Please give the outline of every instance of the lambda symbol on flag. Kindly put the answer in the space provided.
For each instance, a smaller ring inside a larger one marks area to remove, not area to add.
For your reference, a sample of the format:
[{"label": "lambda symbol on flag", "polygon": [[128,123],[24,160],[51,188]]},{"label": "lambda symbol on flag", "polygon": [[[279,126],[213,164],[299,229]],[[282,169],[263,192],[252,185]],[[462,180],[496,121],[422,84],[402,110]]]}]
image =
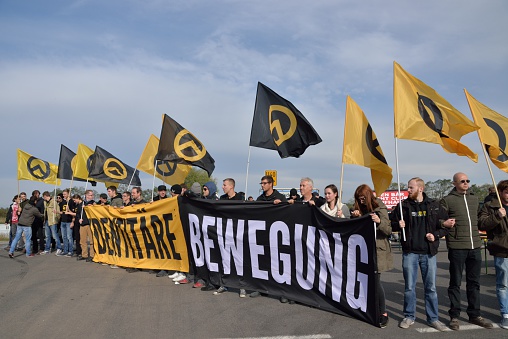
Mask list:
[{"label": "lambda symbol on flag", "polygon": [[[207,152],[205,147],[198,140],[194,135],[187,130],[183,128],[176,136],[174,142],[174,150],[177,155],[187,161],[192,162],[201,160],[205,156]],[[196,155],[187,155],[183,152],[190,148]],[[181,142],[183,138],[183,144]]]},{"label": "lambda symbol on flag", "polygon": [[[51,172],[51,169],[49,163],[35,157],[32,156],[28,159],[27,164],[27,168],[30,174],[34,177],[42,180],[48,178]],[[36,162],[33,164],[31,163]]]},{"label": "lambda symbol on flag", "polygon": [[[506,136],[501,126],[494,121],[490,119],[484,118],[485,123],[495,132],[498,137],[500,150],[502,153],[496,159],[504,163],[507,159],[508,161],[508,156],[501,150],[505,150],[506,148],[507,143]],[[488,152],[488,145],[486,145]]]},{"label": "lambda symbol on flag", "polygon": [[375,134],[374,134],[371,126],[370,123],[369,123],[366,129],[365,137],[367,146],[372,155],[378,159],[380,161],[386,164],[387,164],[387,162],[385,158],[378,148],[380,145],[377,139],[377,138],[378,137],[374,138]]},{"label": "lambda symbol on flag", "polygon": [[[429,98],[422,95],[418,94],[418,109],[422,118],[427,126],[437,133],[442,137],[449,137],[442,133],[443,123],[443,117],[441,112],[437,106],[434,101]],[[429,114],[425,108],[425,106],[428,107],[433,115],[434,120],[433,122]]]},{"label": "lambda symbol on flag", "polygon": [[[270,105],[269,110],[269,118],[270,130],[273,138],[273,130],[277,131],[277,140],[274,136],[274,141],[277,146],[280,146],[284,142],[289,139],[293,136],[297,128],[297,121],[295,116],[293,112],[288,108],[284,106],[278,105]],[[273,113],[275,110],[284,114],[289,118],[290,124],[289,130],[285,133],[283,132],[281,124],[279,119],[273,120]]]},{"label": "lambda symbol on flag", "polygon": [[106,175],[111,178],[119,180],[124,180],[127,176],[127,170],[123,164],[121,162],[114,158],[108,158],[104,163],[103,168],[105,176]]},{"label": "lambda symbol on flag", "polygon": [[162,176],[170,176],[174,174],[177,168],[177,164],[175,161],[172,166],[171,162],[167,161],[162,161],[161,163],[157,164],[156,169],[157,173],[158,173]]}]

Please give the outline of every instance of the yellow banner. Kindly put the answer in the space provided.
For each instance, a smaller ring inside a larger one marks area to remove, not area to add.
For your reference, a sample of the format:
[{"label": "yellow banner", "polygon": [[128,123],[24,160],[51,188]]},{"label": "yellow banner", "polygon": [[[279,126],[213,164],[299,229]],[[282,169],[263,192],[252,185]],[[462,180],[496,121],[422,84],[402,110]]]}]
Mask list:
[{"label": "yellow banner", "polygon": [[95,254],[94,261],[125,267],[165,270],[174,270],[188,273],[189,266],[186,242],[184,232],[181,223],[177,198],[170,198],[150,203],[118,208],[97,205],[84,207],[89,219],[93,236]]},{"label": "yellow banner", "polygon": [[346,115],[344,130],[343,153],[342,162],[346,164],[353,164],[371,168],[371,176],[377,196],[380,196],[390,185],[393,177],[392,170],[388,165],[375,134],[364,113],[361,109],[351,97],[347,96]]},{"label": "yellow banner", "polygon": [[170,185],[182,184],[193,166],[182,164],[178,164],[175,162],[157,160],[157,167],[154,167],[155,161],[155,157],[158,151],[159,143],[159,138],[152,134],[149,139],[139,160],[136,168],[148,174],[153,176],[155,171],[155,176]]},{"label": "yellow banner", "polygon": [[508,174],[508,147],[506,133],[508,133],[508,118],[507,118],[479,102],[464,89],[474,121],[481,128],[477,131],[481,142],[486,149],[492,162],[500,169]]},{"label": "yellow banner", "polygon": [[414,140],[440,144],[446,152],[468,157],[476,163],[478,156],[465,145],[459,142],[462,136],[479,129],[474,123],[468,119],[433,89],[407,72],[398,64],[394,61],[394,130],[396,138]]},{"label": "yellow banner", "polygon": [[57,178],[58,166],[56,165],[35,157],[19,149],[17,151],[18,168],[18,172],[17,176],[18,180],[27,180],[45,182],[43,183],[61,185],[61,180]]}]

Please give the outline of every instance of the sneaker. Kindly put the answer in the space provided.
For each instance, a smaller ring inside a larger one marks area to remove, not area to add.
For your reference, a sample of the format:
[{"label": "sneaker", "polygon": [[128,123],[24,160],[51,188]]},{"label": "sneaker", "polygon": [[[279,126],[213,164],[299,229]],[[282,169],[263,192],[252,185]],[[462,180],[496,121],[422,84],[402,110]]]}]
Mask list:
[{"label": "sneaker", "polygon": [[28,257],[32,257],[36,256],[32,253],[28,255],[26,256]]},{"label": "sneaker", "polygon": [[182,280],[186,278],[186,275],[182,273],[179,273],[178,276],[177,276],[171,280],[175,281],[173,282],[177,282]]},{"label": "sneaker", "polygon": [[199,281],[193,284],[195,285],[191,286],[194,288],[200,288],[204,287],[204,284]]},{"label": "sneaker", "polygon": [[41,255],[45,255],[50,253],[50,251],[45,250],[45,251],[38,253]]},{"label": "sneaker", "polygon": [[77,258],[77,261],[84,260],[88,259],[86,258],[81,255],[80,254]]},{"label": "sneaker", "polygon": [[58,256],[62,255],[63,251],[61,249],[57,249],[56,253],[54,254],[57,256]]},{"label": "sneaker", "polygon": [[225,286],[221,286],[214,292],[213,293],[214,295],[218,295],[223,293],[223,292],[227,291],[227,288]]},{"label": "sneaker", "polygon": [[113,269],[118,269],[119,267],[115,265],[110,265],[110,268]]},{"label": "sneaker", "polygon": [[399,323],[399,327],[404,329],[408,329],[410,326],[414,324],[414,319],[413,319],[406,317]]},{"label": "sneaker", "polygon": [[217,289],[210,283],[206,285],[202,287],[201,286],[201,291],[211,291]]},{"label": "sneaker", "polygon": [[441,322],[438,320],[428,324],[430,326],[436,329],[437,330],[442,332],[447,330],[448,328]]},{"label": "sneaker", "polygon": [[388,315],[382,314],[381,314],[379,318],[379,322],[380,328],[386,328],[388,323],[389,319]]},{"label": "sneaker", "polygon": [[493,328],[493,324],[482,317],[480,316],[478,316],[478,317],[470,319],[469,318],[469,322],[476,325],[487,329],[491,329]]},{"label": "sneaker", "polygon": [[459,330],[460,326],[459,320],[457,318],[453,318],[450,320],[449,327],[449,328],[455,331]]},{"label": "sneaker", "polygon": [[246,296],[246,290],[244,289],[240,289],[239,296],[241,298],[245,298]]},{"label": "sneaker", "polygon": [[255,298],[260,296],[261,295],[260,292],[256,291],[253,292],[249,294],[251,295],[248,295],[252,298]]},{"label": "sneaker", "polygon": [[502,319],[499,325],[500,327],[504,329],[508,329],[508,314],[504,314]]},{"label": "sneaker", "polygon": [[173,273],[174,274],[168,275],[169,280],[170,279],[173,279],[179,276],[180,274],[181,273],[177,271]]},{"label": "sneaker", "polygon": [[14,257],[13,253],[9,253],[9,258],[13,259]]},{"label": "sneaker", "polygon": [[176,285],[181,284],[186,284],[190,283],[190,280],[186,278],[183,279],[178,281],[175,281],[175,283]]},{"label": "sneaker", "polygon": [[72,253],[68,252],[70,253],[65,254],[65,257],[70,257],[68,258],[72,257]]},{"label": "sneaker", "polygon": [[164,270],[159,271],[156,275],[156,277],[164,277],[168,276],[168,272]]},{"label": "sneaker", "polygon": [[91,257],[87,257],[86,260],[87,264],[88,262],[92,262],[93,260],[93,258]]},{"label": "sneaker", "polygon": [[102,266],[107,266],[110,264],[105,263],[101,263]]}]

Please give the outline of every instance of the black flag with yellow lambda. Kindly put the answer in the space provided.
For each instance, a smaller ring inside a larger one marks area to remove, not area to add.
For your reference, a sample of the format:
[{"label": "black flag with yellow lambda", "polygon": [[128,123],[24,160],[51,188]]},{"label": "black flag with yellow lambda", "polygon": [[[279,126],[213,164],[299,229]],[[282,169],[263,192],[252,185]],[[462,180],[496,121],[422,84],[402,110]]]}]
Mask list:
[{"label": "black flag with yellow lambda", "polygon": [[111,182],[129,184],[136,186],[141,186],[141,182],[139,176],[139,171],[127,165],[114,156],[110,153],[98,146],[96,146],[90,170],[89,177],[97,180],[98,181]]},{"label": "black flag with yellow lambda", "polygon": [[163,122],[158,149],[155,159],[158,160],[174,162],[180,164],[185,164],[199,167],[205,170],[210,176],[215,168],[215,161],[208,152],[205,147],[194,135],[171,118],[164,113]]},{"label": "black flag with yellow lambda", "polygon": [[322,141],[318,134],[298,109],[290,102],[283,98],[266,86],[259,82],[258,84],[255,107],[250,140],[250,146],[274,150],[277,150],[281,158],[294,157],[300,157],[310,145],[316,145]]}]

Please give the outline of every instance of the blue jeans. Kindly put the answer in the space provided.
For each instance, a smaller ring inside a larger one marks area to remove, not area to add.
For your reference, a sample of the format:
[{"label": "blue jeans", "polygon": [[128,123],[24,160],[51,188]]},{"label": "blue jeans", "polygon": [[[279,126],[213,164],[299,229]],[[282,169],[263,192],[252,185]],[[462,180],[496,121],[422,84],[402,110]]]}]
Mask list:
[{"label": "blue jeans", "polygon": [[499,304],[500,304],[500,309],[501,315],[508,314],[508,258],[498,257],[494,256],[494,262],[496,273],[496,292]]},{"label": "blue jeans", "polygon": [[26,254],[28,257],[31,253],[31,245],[32,231],[31,226],[25,226],[18,224],[17,229],[17,231],[15,237],[12,242],[9,252],[11,254],[13,253],[15,249],[17,244],[21,237],[23,232],[25,233],[25,244]]},{"label": "blue jeans", "polygon": [[55,241],[57,249],[61,249],[61,245],[58,233],[57,232],[57,224],[52,225],[48,225],[48,222],[46,221],[44,226],[45,230],[46,243],[45,244],[45,251],[50,251],[51,245],[51,235]]},{"label": "blue jeans", "polygon": [[438,320],[438,300],[435,283],[437,266],[436,261],[436,256],[432,256],[427,254],[404,253],[402,259],[403,276],[405,281],[404,302],[404,316],[414,320],[416,311],[416,284],[418,276],[418,267],[420,267],[424,287],[425,299],[425,305],[427,320],[428,324]]},{"label": "blue jeans", "polygon": [[73,229],[70,228],[71,223],[69,222],[61,222],[61,229],[63,244],[63,252],[67,254],[68,253],[72,254],[73,252]]}]

